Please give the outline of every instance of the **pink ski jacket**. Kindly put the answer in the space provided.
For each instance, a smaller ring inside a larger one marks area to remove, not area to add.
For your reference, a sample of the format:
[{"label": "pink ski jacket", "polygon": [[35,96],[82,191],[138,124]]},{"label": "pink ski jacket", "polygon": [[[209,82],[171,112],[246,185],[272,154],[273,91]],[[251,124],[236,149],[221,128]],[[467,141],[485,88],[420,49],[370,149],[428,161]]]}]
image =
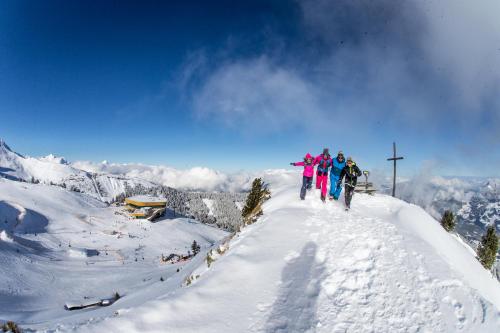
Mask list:
[{"label": "pink ski jacket", "polygon": [[[296,166],[304,166],[303,176],[308,177],[313,177],[314,173],[314,166],[319,163],[317,162],[308,152],[305,157],[303,162],[297,162],[293,164]],[[311,160],[311,163],[307,163],[306,160],[309,159]]]}]

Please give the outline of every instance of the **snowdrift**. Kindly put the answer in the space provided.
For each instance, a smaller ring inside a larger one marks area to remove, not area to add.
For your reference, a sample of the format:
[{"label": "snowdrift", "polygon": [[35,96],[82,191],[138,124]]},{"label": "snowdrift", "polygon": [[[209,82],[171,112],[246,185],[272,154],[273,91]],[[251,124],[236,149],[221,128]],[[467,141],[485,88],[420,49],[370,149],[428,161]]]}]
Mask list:
[{"label": "snowdrift", "polygon": [[320,203],[319,193],[313,190],[302,203],[298,198],[298,184],[271,187],[273,198],[264,205],[264,216],[233,239],[226,254],[220,257],[191,285],[162,300],[153,301],[136,308],[118,310],[120,315],[95,323],[79,326],[77,330],[83,332],[121,331],[138,332],[358,332],[498,332],[500,328],[500,285],[477,261],[469,249],[453,235],[446,233],[437,222],[420,208],[388,196],[355,194],[352,211],[346,213],[341,202]]}]

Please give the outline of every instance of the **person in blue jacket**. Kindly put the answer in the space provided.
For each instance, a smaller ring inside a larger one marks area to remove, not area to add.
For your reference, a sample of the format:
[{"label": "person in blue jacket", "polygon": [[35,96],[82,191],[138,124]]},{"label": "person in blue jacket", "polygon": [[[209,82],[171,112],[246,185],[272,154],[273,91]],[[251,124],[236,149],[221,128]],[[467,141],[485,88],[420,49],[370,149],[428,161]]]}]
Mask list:
[{"label": "person in blue jacket", "polygon": [[343,152],[339,150],[337,157],[333,159],[332,167],[330,173],[330,189],[329,198],[330,200],[335,199],[333,200],[338,200],[342,190],[342,186],[337,184],[340,177],[342,171],[346,165]]}]

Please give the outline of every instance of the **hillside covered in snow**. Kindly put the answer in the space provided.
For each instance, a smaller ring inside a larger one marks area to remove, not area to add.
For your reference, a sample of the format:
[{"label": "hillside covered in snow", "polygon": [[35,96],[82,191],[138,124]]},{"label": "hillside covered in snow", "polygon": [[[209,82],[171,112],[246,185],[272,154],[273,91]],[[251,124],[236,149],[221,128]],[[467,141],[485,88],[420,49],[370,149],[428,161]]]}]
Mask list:
[{"label": "hillside covered in snow", "polygon": [[[321,203],[317,192],[312,189],[304,202],[298,199],[298,177],[270,175],[272,197],[264,206],[264,215],[254,224],[245,228],[226,244],[227,233],[187,219],[165,219],[155,224],[126,220],[96,199],[58,187],[0,180],[2,214],[9,217],[0,242],[0,255],[2,275],[0,319],[16,321],[27,329],[90,332],[330,332],[418,332],[496,332],[500,327],[500,284],[476,261],[474,252],[457,237],[444,231],[438,223],[421,208],[384,195],[355,194],[352,210],[346,214],[342,202]],[[201,245],[201,253],[187,262],[164,265],[160,259],[163,254],[188,251],[193,238]],[[110,306],[71,311],[64,310],[63,306],[112,296],[115,291],[123,296]],[[225,251],[207,268],[206,253],[223,242]],[[195,277],[191,284],[186,284],[187,277]]]},{"label": "hillside covered in snow", "polygon": [[0,320],[13,320],[26,326],[41,327],[53,327],[66,322],[73,323],[87,320],[94,316],[111,316],[116,309],[109,307],[94,311],[71,312],[64,309],[65,304],[81,304],[112,297],[116,291],[122,296],[121,302],[126,306],[137,305],[156,297],[167,294],[179,286],[193,268],[204,260],[199,256],[187,261],[180,261],[175,264],[162,260],[172,254],[186,256],[192,251],[191,244],[195,240],[204,252],[227,236],[227,232],[187,218],[164,218],[155,223],[144,220],[131,220],[123,214],[120,207],[110,207],[96,199],[84,194],[66,190],[60,187],[18,182],[0,178],[0,281]]},{"label": "hillside covered in snow", "polygon": [[[247,193],[211,192],[206,189],[247,189],[252,174],[227,176],[200,169],[200,174],[210,177],[198,191],[184,189],[185,184],[176,189],[165,184],[185,174],[169,168],[139,165],[72,163],[52,155],[40,158],[26,157],[13,151],[2,141],[0,147],[0,272],[0,321],[13,320],[25,329],[38,331],[127,332],[151,331],[204,332],[495,332],[500,329],[500,283],[476,261],[474,250],[457,235],[445,232],[436,220],[444,209],[458,211],[458,232],[466,236],[468,243],[477,238],[487,224],[498,223],[498,204],[495,180],[455,180],[436,178],[427,183],[400,183],[400,197],[423,208],[380,194],[374,196],[355,194],[352,211],[345,213],[342,200],[321,204],[318,191],[312,190],[304,201],[299,201],[300,172],[296,170],[267,170],[259,174],[270,186],[272,198],[264,205],[264,215],[255,223],[234,234],[242,225],[241,210]],[[156,223],[129,219],[119,206],[109,204],[140,193],[167,198],[167,215]],[[64,308],[104,301],[113,304],[70,311]],[[192,241],[200,245],[200,253],[192,257]],[[207,253],[216,254],[207,262]]]},{"label": "hillside covered in snow", "polygon": [[440,225],[421,208],[384,195],[371,196],[360,194],[355,196],[352,210],[346,213],[341,202],[320,203],[317,191],[313,190],[304,201],[298,200],[298,182],[288,182],[289,185],[271,186],[272,198],[264,206],[264,214],[258,222],[246,228],[231,241],[228,250],[207,268],[194,270],[199,276],[192,284],[163,299],[153,300],[137,308],[118,307],[116,316],[77,326],[60,327],[82,332],[121,331],[157,332],[161,331],[186,332],[400,332],[497,332],[500,328],[500,285],[476,260],[473,251],[457,237],[444,231]]},{"label": "hillside covered in snow", "polygon": [[249,175],[242,175],[236,192],[214,192],[205,190],[215,188],[225,188],[225,184],[231,183],[233,179],[222,174],[220,179],[214,176],[212,171],[203,169],[190,170],[181,175],[181,171],[170,168],[162,168],[170,173],[169,179],[187,178],[193,181],[203,179],[198,187],[193,186],[176,188],[167,185],[179,185],[178,183],[162,182],[161,178],[151,176],[147,169],[152,167],[145,166],[138,170],[136,164],[130,167],[126,165],[111,167],[105,170],[113,173],[100,171],[96,172],[83,170],[77,167],[82,163],[70,164],[63,158],[52,155],[40,158],[26,157],[12,150],[4,141],[0,140],[0,178],[29,183],[56,186],[75,192],[85,194],[105,203],[122,202],[125,197],[140,194],[147,194],[161,196],[167,199],[169,209],[177,216],[193,218],[206,224],[216,225],[221,228],[229,230],[237,230],[242,222],[241,217],[241,206],[245,199],[246,195],[242,190],[247,188],[246,183],[250,182]]},{"label": "hillside covered in snow", "polygon": [[65,159],[51,155],[42,158],[26,157],[12,150],[4,141],[0,139],[0,177],[20,181],[56,185],[72,190],[72,191],[85,193],[102,201],[108,202],[112,201],[115,197],[125,192],[127,188],[133,188],[139,186],[149,188],[155,186],[154,183],[138,178],[125,177],[107,174],[91,173],[71,166]]},{"label": "hillside covered in snow", "polygon": [[[420,206],[436,219],[440,219],[445,210],[450,210],[456,215],[456,232],[462,236],[472,247],[476,249],[489,224],[495,226],[497,233],[500,233],[500,178],[476,178],[436,177],[419,177],[398,183],[398,197],[406,201]],[[496,271],[497,277],[500,281],[500,263],[497,258]],[[497,257],[500,257],[500,249]]]}]

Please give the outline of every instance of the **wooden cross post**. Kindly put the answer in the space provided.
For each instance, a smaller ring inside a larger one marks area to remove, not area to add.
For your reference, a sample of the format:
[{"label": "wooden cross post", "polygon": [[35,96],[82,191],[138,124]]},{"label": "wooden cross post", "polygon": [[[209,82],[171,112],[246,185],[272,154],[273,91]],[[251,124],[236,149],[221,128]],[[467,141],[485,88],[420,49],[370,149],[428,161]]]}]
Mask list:
[{"label": "wooden cross post", "polygon": [[395,197],[396,181],[396,162],[397,160],[401,160],[404,158],[402,157],[397,157],[396,152],[396,145],[394,141],[393,143],[393,156],[394,157],[386,159],[389,161],[393,161],[393,166],[394,164],[393,171],[393,185],[392,196]]}]

